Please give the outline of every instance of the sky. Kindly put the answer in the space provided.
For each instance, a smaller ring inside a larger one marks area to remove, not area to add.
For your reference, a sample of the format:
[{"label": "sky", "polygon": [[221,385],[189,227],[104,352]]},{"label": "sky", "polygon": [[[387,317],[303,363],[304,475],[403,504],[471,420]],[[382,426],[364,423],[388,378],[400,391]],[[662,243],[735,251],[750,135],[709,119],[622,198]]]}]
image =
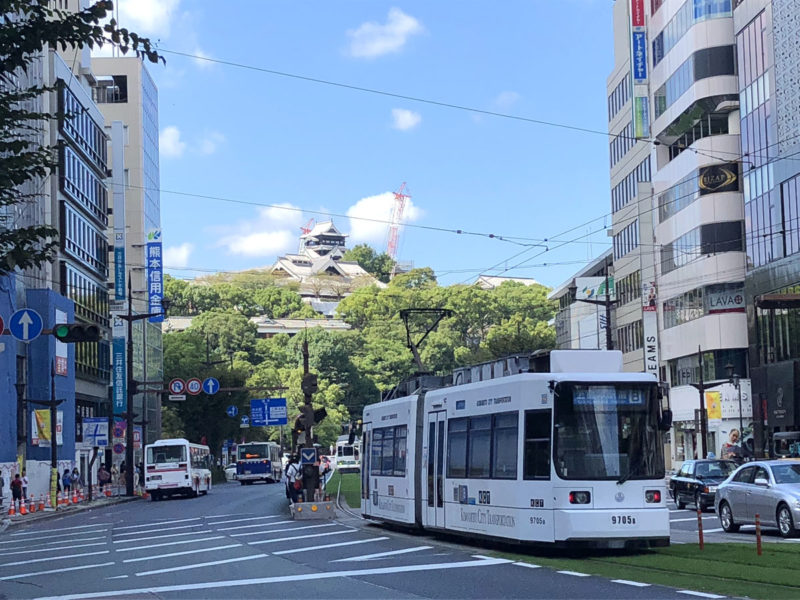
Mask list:
[{"label": "sky", "polygon": [[167,270],[178,278],[268,266],[280,255],[297,250],[301,225],[330,218],[349,235],[348,246],[367,242],[380,253],[386,250],[395,191],[405,182],[409,194],[396,259],[433,268],[442,284],[471,283],[480,273],[533,278],[550,287],[558,286],[609,246],[610,206],[607,136],[530,122],[544,121],[602,132],[607,131],[606,79],[613,66],[612,0],[397,1],[367,0],[296,2],[269,0],[120,0],[119,23],[157,42],[167,65],[147,65],[159,89],[161,217]]}]

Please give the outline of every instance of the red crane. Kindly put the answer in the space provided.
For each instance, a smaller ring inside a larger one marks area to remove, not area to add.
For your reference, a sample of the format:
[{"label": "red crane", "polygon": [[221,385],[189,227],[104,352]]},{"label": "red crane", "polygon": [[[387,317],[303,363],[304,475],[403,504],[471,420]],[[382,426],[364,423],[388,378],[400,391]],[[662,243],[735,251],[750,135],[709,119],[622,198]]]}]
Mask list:
[{"label": "red crane", "polygon": [[394,260],[396,259],[399,230],[402,220],[403,213],[407,199],[412,196],[403,192],[407,191],[406,182],[403,182],[398,191],[394,192],[394,204],[391,221],[389,229],[389,237],[387,247],[387,254]]},{"label": "red crane", "polygon": [[311,218],[305,225],[300,227],[301,231],[305,235],[311,232],[313,228],[315,222],[315,218]]}]

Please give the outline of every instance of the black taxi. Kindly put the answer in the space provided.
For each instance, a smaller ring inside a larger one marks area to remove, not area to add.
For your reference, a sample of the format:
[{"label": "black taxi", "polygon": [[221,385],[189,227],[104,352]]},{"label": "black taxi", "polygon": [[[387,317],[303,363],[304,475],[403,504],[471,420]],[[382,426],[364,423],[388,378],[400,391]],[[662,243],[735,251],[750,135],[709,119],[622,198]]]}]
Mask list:
[{"label": "black taxi", "polygon": [[704,510],[709,507],[713,507],[718,484],[724,481],[738,466],[733,460],[705,459],[703,460],[689,460],[685,461],[676,475],[671,478],[669,485],[670,493],[680,510],[685,508],[687,504],[694,504],[697,509]]}]

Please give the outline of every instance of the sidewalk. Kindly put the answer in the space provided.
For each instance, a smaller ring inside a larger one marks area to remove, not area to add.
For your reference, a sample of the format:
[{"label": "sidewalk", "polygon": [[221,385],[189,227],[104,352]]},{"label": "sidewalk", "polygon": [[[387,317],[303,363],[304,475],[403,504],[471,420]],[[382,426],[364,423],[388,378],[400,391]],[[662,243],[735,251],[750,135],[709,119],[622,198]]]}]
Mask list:
[{"label": "sidewalk", "polygon": [[56,509],[47,509],[43,512],[38,510],[35,514],[9,516],[5,515],[0,516],[0,532],[19,525],[24,525],[47,519],[58,517],[68,516],[79,512],[132,501],[142,499],[141,496],[114,496],[110,497],[102,497],[91,502],[85,501],[79,504],[60,507]]}]

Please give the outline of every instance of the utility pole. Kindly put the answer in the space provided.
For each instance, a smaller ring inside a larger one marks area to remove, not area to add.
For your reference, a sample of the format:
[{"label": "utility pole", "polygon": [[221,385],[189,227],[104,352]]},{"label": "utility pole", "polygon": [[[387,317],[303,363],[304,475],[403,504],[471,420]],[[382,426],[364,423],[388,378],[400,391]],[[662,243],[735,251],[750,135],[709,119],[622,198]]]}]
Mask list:
[{"label": "utility pole", "polygon": [[64,399],[60,400],[56,400],[55,384],[55,366],[51,364],[51,397],[50,401],[27,400],[28,403],[48,407],[50,411],[51,473],[51,483],[49,493],[51,497],[52,506],[57,507],[56,499],[53,495],[58,477],[57,448],[57,406],[65,401]]},{"label": "utility pole", "polygon": [[[610,281],[609,268],[610,268],[608,256],[605,261],[605,294],[603,300],[583,299],[576,299],[576,301],[605,307],[605,311],[606,325],[605,329],[606,347],[607,350],[613,350],[614,346],[611,325],[611,310],[617,301],[611,298]],[[569,289],[571,294],[576,295],[577,291],[577,285],[572,285]]]}]

